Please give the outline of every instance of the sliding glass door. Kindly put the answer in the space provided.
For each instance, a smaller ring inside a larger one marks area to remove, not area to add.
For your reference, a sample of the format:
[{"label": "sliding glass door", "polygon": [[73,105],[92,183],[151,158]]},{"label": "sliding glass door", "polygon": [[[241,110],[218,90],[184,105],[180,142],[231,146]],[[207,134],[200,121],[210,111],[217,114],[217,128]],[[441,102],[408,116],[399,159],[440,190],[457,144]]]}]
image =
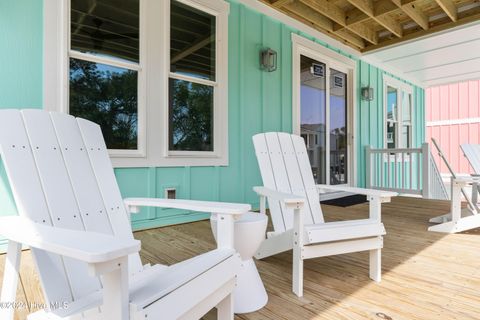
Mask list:
[{"label": "sliding glass door", "polygon": [[349,184],[349,145],[348,141],[349,127],[349,95],[347,90],[348,78],[348,71],[330,65],[326,62],[304,55],[300,55],[300,72],[299,105],[300,134],[305,140],[312,169],[316,183],[321,184]]}]

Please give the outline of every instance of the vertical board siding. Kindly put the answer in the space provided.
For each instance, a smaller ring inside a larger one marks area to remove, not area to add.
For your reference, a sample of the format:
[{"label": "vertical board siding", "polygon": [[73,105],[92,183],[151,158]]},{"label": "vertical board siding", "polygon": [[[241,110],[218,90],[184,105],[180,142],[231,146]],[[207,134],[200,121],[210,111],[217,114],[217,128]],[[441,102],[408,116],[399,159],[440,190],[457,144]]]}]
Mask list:
[{"label": "vertical board siding", "polygon": [[[178,198],[250,203],[258,208],[258,199],[252,190],[253,186],[262,184],[251,139],[256,133],[270,131],[292,132],[292,48],[291,33],[297,33],[328,48],[326,44],[245,6],[236,0],[231,0],[229,22],[229,103],[228,107],[229,157],[229,167],[124,168],[115,170],[123,197],[164,197],[165,188],[176,188]],[[0,41],[0,71],[15,65],[15,72],[0,75],[0,83],[14,79],[19,79],[16,87],[3,94],[4,88],[0,85],[0,107],[11,107],[42,106],[42,52],[41,41],[42,1],[35,0],[1,1],[0,8],[0,38],[24,39],[38,47],[27,52],[22,46],[24,41],[9,41],[10,45],[6,48]],[[357,61],[356,90],[354,97],[356,101],[354,142],[356,149],[358,186],[365,186],[365,146],[383,147],[383,71],[355,58],[350,57]],[[140,213],[132,215],[132,223],[135,230],[203,219],[209,215],[182,211],[150,208],[143,208]],[[278,52],[278,69],[274,72],[264,72],[259,69],[259,51],[267,46]],[[423,142],[423,89],[415,88],[416,110],[415,136],[417,143]],[[14,214],[14,205],[0,166],[0,214]],[[360,90],[361,86],[372,86],[375,91],[375,100],[368,102],[360,100]],[[23,24],[26,14],[30,16],[27,23]],[[25,34],[19,34],[20,30],[26,30]],[[3,15],[9,19],[4,23]],[[339,50],[331,48],[342,55]]]},{"label": "vertical board siding", "polygon": [[[425,111],[426,109],[427,133],[426,131],[427,142],[430,142],[432,137],[436,139],[446,156],[453,170],[457,173],[473,173],[472,169],[469,165],[468,161],[464,156],[460,148],[461,144],[466,143],[475,144],[479,143],[480,131],[480,121],[473,121],[473,123],[457,123],[454,121],[471,120],[480,117],[480,80],[478,80],[433,87],[425,90],[426,98]],[[447,166],[435,152],[434,156],[441,173],[449,173]],[[441,120],[446,121],[452,120],[451,123],[438,125],[434,123]]]}]

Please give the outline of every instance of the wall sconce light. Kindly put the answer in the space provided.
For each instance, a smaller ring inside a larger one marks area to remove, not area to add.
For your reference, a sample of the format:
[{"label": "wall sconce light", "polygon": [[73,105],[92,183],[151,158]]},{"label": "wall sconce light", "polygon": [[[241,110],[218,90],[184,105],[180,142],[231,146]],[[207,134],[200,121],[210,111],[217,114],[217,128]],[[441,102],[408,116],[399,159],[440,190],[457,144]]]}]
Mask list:
[{"label": "wall sconce light", "polygon": [[362,87],[361,90],[361,94],[362,100],[371,101],[374,99],[374,91],[372,87]]},{"label": "wall sconce light", "polygon": [[260,52],[260,68],[265,71],[270,72],[274,72],[277,68],[277,53],[276,51],[269,48],[265,48],[267,49],[262,49]]}]

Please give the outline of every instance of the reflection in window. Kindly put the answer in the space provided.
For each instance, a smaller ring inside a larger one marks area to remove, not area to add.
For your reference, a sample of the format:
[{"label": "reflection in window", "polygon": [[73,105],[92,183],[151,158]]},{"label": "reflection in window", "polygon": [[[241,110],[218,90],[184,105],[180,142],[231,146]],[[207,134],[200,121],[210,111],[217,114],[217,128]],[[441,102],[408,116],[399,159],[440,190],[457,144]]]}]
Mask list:
[{"label": "reflection in window", "polygon": [[201,84],[174,79],[170,79],[170,95],[169,122],[170,134],[169,149],[173,151],[177,150],[188,151],[213,151],[213,87]]},{"label": "reflection in window", "polygon": [[69,114],[90,120],[100,125],[108,148],[113,149],[138,149],[138,95],[139,53],[139,4],[139,0],[96,0],[92,1],[76,0],[71,0],[70,11],[70,75]]},{"label": "reflection in window", "polygon": [[347,75],[344,73],[334,69],[330,69],[330,153],[330,184],[344,184],[348,182],[347,139]]},{"label": "reflection in window", "polygon": [[90,120],[100,125],[108,148],[113,149],[137,149],[137,72],[121,68],[75,59],[70,59],[70,98],[69,110],[72,115]]},{"label": "reflection in window", "polygon": [[396,143],[397,139],[396,135],[398,124],[398,115],[397,111],[398,99],[398,93],[397,89],[390,86],[387,86],[387,133],[386,139],[388,148],[396,148]]},{"label": "reflection in window", "polygon": [[93,1],[77,0],[71,0],[71,49],[80,52],[101,56],[113,57],[135,62],[139,62],[139,0],[97,0]]},{"label": "reflection in window", "polygon": [[300,102],[301,108],[301,115],[300,124],[301,136],[304,137],[309,157],[312,170],[316,183],[326,184],[326,88],[326,79],[325,64],[317,61],[306,56],[301,55],[301,68],[300,72],[301,90]]},{"label": "reflection in window", "polygon": [[215,81],[215,29],[216,17],[176,1],[171,1],[171,23],[170,38],[171,72],[209,80]]},{"label": "reflection in window", "polygon": [[212,15],[176,1],[171,0],[170,31],[170,60],[169,99],[169,151],[214,151],[213,133],[214,129],[214,97],[216,81],[216,17]]}]

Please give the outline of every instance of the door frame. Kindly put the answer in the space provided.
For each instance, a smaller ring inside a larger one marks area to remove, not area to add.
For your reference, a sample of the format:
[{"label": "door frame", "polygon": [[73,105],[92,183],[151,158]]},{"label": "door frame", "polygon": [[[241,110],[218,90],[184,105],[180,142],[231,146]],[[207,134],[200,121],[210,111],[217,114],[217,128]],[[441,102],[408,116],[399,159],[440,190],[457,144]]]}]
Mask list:
[{"label": "door frame", "polygon": [[[292,130],[294,134],[300,135],[300,106],[300,59],[301,55],[307,56],[320,62],[326,64],[326,75],[329,79],[330,72],[330,68],[343,72],[347,74],[347,169],[349,173],[347,185],[356,186],[357,177],[356,162],[357,147],[354,139],[355,127],[355,117],[356,101],[354,93],[356,92],[356,79],[357,65],[356,61],[314,42],[296,34],[292,33]],[[327,133],[326,138],[326,148],[328,151],[330,146],[329,142],[330,138],[329,131],[329,108],[326,109],[326,129]],[[330,169],[329,171],[330,158],[328,154],[326,161],[327,171],[327,184],[330,184]],[[329,83],[326,82],[326,105],[329,106]]]}]

